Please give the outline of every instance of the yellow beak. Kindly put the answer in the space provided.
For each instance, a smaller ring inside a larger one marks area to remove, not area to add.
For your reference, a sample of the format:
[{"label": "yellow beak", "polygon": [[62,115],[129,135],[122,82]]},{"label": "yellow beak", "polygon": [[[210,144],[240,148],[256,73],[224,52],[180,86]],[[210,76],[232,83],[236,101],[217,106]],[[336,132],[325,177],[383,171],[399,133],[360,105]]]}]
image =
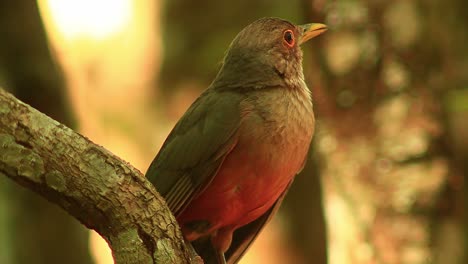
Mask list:
[{"label": "yellow beak", "polygon": [[299,29],[302,29],[302,35],[299,41],[299,45],[321,34],[327,30],[327,26],[323,24],[317,23],[309,23],[311,24],[299,25]]}]

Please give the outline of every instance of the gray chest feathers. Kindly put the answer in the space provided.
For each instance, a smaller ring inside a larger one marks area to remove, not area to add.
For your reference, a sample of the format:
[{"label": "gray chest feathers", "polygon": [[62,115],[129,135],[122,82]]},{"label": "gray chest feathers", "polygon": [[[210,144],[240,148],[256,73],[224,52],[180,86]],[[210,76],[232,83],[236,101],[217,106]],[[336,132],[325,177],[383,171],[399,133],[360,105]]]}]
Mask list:
[{"label": "gray chest feathers", "polygon": [[303,89],[299,89],[277,88],[265,90],[258,90],[242,103],[244,124],[242,129],[251,136],[251,139],[262,142],[271,146],[276,146],[282,148],[291,148],[295,149],[308,148],[314,131],[314,117],[311,98],[309,92],[304,85]]}]

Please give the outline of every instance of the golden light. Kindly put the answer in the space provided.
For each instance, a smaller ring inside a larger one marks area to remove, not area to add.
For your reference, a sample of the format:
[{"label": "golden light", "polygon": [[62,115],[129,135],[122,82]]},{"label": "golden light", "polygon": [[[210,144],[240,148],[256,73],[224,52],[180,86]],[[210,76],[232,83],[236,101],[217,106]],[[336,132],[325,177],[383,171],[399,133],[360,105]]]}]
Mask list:
[{"label": "golden light", "polygon": [[[51,50],[64,72],[68,94],[78,126],[76,130],[141,169],[145,169],[155,152],[154,148],[148,148],[147,143],[152,141],[152,129],[148,126],[155,120],[147,106],[154,87],[153,78],[159,67],[160,61],[159,55],[161,46],[158,38],[159,32],[159,1],[149,0],[38,0],[39,9],[48,35]],[[92,231],[90,239],[91,253],[96,263],[103,264],[113,263],[111,253],[105,241],[97,234]]]},{"label": "golden light", "polygon": [[71,0],[39,0],[40,8],[48,8],[51,14],[51,18],[59,31],[65,38],[70,39],[76,37],[89,37],[97,39],[102,39],[119,31],[128,23],[132,13],[132,0],[83,0],[79,1]]}]

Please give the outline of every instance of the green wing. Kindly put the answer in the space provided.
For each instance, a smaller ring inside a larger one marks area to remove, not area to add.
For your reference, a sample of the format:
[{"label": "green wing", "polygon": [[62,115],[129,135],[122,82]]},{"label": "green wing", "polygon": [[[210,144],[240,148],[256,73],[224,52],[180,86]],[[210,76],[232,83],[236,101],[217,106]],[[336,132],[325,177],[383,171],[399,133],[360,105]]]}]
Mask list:
[{"label": "green wing", "polygon": [[191,106],[173,129],[147,171],[146,176],[155,186],[159,193],[165,198],[168,205],[175,216],[179,215],[190,201],[211,182],[227,154],[232,150],[236,143],[237,138],[236,134],[240,123],[240,115],[239,104],[243,98],[241,94],[227,91],[217,91],[213,89],[207,89]]}]

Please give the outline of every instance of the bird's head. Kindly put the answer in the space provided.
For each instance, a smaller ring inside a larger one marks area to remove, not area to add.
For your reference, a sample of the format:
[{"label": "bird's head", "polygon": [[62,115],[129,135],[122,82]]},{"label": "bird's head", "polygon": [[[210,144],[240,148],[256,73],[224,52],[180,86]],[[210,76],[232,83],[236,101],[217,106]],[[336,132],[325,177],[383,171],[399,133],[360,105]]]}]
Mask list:
[{"label": "bird's head", "polygon": [[245,27],[236,37],[232,42],[225,56],[222,67],[215,80],[214,84],[219,87],[229,87],[258,88],[282,85],[293,86],[303,81],[302,62],[302,53],[300,45],[310,39],[324,32],[327,28],[325,25],[316,23],[303,25],[295,25],[285,20],[277,18],[262,18]]}]

